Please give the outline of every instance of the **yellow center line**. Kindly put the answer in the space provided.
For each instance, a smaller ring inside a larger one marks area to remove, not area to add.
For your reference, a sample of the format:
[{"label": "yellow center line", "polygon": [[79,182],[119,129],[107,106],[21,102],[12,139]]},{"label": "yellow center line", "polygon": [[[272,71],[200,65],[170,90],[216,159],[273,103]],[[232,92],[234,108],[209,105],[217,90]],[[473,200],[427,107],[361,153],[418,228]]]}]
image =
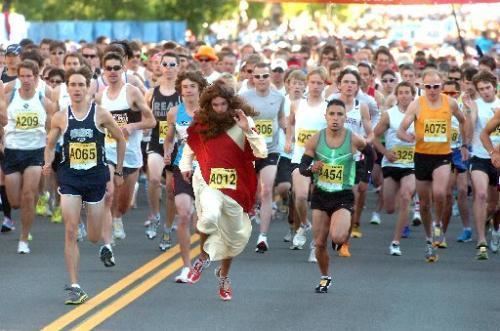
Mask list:
[{"label": "yellow center line", "polygon": [[[182,258],[178,258],[173,262],[169,263],[167,266],[160,270],[120,297],[96,313],[92,315],[83,322],[71,330],[83,331],[88,330],[92,330],[113,315],[143,295],[183,266]],[[200,247],[196,247],[190,250],[190,258],[192,259],[200,253]]]},{"label": "yellow center line", "polygon": [[[42,331],[56,330],[60,330],[73,322],[96,307],[115,295],[138,280],[170,259],[180,252],[180,248],[178,244],[171,248],[171,249],[152,260],[123,278],[83,304],[71,310],[43,328]],[[199,240],[199,236],[196,234],[191,235],[191,245]]]}]

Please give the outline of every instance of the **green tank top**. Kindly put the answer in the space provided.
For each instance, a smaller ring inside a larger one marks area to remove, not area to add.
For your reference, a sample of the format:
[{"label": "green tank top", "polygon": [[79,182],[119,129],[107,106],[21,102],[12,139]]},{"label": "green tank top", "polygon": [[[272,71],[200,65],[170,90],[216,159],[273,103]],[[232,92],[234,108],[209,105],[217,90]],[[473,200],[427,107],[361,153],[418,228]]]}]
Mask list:
[{"label": "green tank top", "polygon": [[317,188],[327,192],[336,192],[346,190],[351,190],[355,181],[355,165],[354,156],[352,153],[351,132],[348,128],[347,130],[344,141],[340,147],[336,148],[329,147],[326,141],[326,128],[320,131],[319,140],[315,152],[315,161],[322,161],[324,165],[319,173],[314,174],[314,182]]}]

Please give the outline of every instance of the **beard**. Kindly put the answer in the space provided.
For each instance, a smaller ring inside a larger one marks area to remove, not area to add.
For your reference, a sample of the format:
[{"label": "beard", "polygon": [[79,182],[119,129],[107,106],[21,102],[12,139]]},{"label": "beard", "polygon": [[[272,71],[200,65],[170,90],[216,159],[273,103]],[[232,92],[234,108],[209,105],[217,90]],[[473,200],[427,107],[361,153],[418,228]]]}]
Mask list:
[{"label": "beard", "polygon": [[212,110],[209,110],[200,116],[202,120],[201,121],[205,128],[202,133],[206,138],[213,138],[226,131],[235,125],[235,120],[233,116],[233,111],[229,110],[223,113],[217,113]]}]

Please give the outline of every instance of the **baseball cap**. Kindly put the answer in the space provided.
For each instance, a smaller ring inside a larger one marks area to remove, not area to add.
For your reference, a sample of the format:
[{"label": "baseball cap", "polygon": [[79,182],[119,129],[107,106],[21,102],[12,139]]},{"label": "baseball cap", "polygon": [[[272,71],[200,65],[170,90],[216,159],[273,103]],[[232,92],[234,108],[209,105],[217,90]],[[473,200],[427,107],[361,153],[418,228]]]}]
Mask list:
[{"label": "baseball cap", "polygon": [[12,54],[17,56],[18,55],[21,53],[21,46],[18,44],[10,44],[6,49],[5,54],[7,55]]},{"label": "baseball cap", "polygon": [[280,68],[284,70],[282,71],[286,71],[288,68],[287,62],[284,59],[278,58],[276,59],[274,59],[271,63],[271,67],[270,65],[271,70],[276,70],[274,69]]}]

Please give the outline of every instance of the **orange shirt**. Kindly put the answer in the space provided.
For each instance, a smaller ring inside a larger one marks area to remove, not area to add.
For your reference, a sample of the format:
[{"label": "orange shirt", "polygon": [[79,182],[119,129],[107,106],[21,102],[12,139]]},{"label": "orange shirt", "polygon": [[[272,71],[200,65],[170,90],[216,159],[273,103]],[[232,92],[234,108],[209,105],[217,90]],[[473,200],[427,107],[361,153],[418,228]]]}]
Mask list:
[{"label": "orange shirt", "polygon": [[418,99],[420,111],[415,122],[415,133],[416,139],[415,152],[418,153],[434,155],[446,155],[451,153],[451,118],[452,114],[448,97],[441,95],[441,106],[438,108],[430,108],[426,97],[421,95]]}]

